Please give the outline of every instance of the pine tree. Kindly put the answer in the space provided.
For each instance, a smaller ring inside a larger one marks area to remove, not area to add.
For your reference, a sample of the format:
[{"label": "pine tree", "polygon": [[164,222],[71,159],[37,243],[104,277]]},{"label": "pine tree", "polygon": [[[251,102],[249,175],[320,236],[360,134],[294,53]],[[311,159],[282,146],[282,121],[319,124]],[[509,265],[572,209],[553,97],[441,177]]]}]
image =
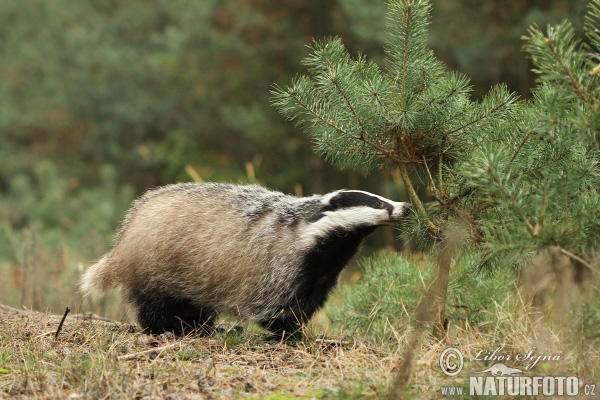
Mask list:
[{"label": "pine tree", "polygon": [[310,74],[297,77],[289,86],[274,86],[272,102],[283,115],[312,134],[318,152],[337,165],[367,172],[396,168],[417,211],[412,222],[403,226],[403,235],[416,245],[440,247],[436,312],[438,327],[445,322],[444,307],[453,247],[454,226],[462,225],[471,239],[465,247],[479,256],[478,268],[497,266],[520,267],[531,264],[535,256],[550,254],[565,257],[599,275],[600,230],[600,0],[592,0],[585,25],[589,45],[576,38],[571,23],[566,21],[556,27],[549,27],[546,34],[534,25],[526,38],[526,51],[539,75],[537,88],[529,101],[520,100],[503,85],[493,87],[481,101],[472,101],[468,78],[457,72],[448,71],[427,46],[430,6],[428,0],[391,0],[388,6],[386,61],[384,70],[361,54],[352,58],[339,38],[313,42],[310,55],[303,60]]},{"label": "pine tree", "polygon": [[456,167],[456,174],[469,177],[469,185],[476,189],[480,202],[489,201],[491,206],[479,221],[482,235],[485,239],[489,255],[502,251],[521,257],[537,253],[548,248],[561,253],[599,273],[592,264],[600,249],[600,88],[599,66],[600,56],[600,1],[596,0],[590,4],[585,26],[590,46],[576,38],[572,24],[567,20],[555,27],[548,27],[546,34],[538,26],[533,26],[525,37],[527,53],[534,65],[534,71],[539,74],[538,85],[530,102],[520,104],[519,121],[514,132],[506,132],[496,140],[491,140],[466,155],[464,163]]},{"label": "pine tree", "polygon": [[[512,120],[511,116],[516,97],[502,85],[492,89],[480,103],[470,99],[471,90],[468,79],[462,74],[448,71],[427,46],[430,5],[428,1],[390,1],[387,27],[386,68],[385,72],[360,53],[355,59],[349,55],[339,38],[313,43],[311,55],[304,60],[312,76],[300,76],[285,88],[277,86],[273,93],[273,102],[284,116],[305,127],[314,137],[318,151],[331,161],[343,167],[350,167],[367,172],[384,168],[397,168],[409,195],[430,235],[439,234],[440,223],[447,215],[437,216],[442,208],[450,208],[462,193],[450,192],[445,177],[452,173],[444,170],[452,165],[462,151],[491,130]],[[416,176],[423,178],[438,203],[437,209],[423,204],[413,182]]]},{"label": "pine tree", "polygon": [[[585,26],[590,46],[576,39],[570,21],[548,29],[547,36],[536,26],[530,28],[526,49],[539,75],[539,85],[531,101],[520,101],[502,85],[492,88],[481,101],[472,101],[468,78],[459,73],[447,70],[427,46],[430,6],[427,0],[392,0],[388,6],[386,65],[385,71],[362,54],[352,58],[339,38],[313,42],[310,55],[303,60],[310,74],[297,77],[288,87],[274,86],[273,102],[283,115],[303,127],[313,136],[317,150],[333,163],[367,172],[396,167],[419,214],[406,235],[417,244],[442,237],[448,222],[459,217],[469,222],[471,238],[485,249],[483,262],[500,251],[516,260],[550,246],[557,246],[562,253],[588,265],[600,246],[599,155],[599,52],[599,0],[592,1]],[[424,203],[414,182],[424,182],[428,193],[436,201]]]}]

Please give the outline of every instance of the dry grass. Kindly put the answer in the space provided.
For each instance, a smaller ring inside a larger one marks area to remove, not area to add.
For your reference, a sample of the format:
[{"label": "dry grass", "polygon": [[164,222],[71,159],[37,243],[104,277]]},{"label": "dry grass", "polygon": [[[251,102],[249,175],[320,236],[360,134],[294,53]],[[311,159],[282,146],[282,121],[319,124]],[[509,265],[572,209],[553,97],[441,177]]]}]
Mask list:
[{"label": "dry grass", "polygon": [[252,329],[242,333],[235,331],[217,334],[211,337],[197,337],[176,338],[172,335],[148,336],[127,325],[84,319],[76,315],[68,316],[58,338],[53,337],[62,316],[11,309],[0,305],[1,362],[0,397],[35,398],[223,398],[265,397],[272,399],[298,398],[321,398],[346,383],[361,382],[359,390],[366,397],[378,398],[381,394],[383,378],[395,362],[394,355],[388,351],[361,343],[333,344],[327,341],[313,339],[293,344],[266,342],[260,333]]},{"label": "dry grass", "polygon": [[[596,384],[596,395],[600,397],[598,386],[598,378],[600,374],[600,348],[592,342],[585,341],[572,330],[561,325],[551,329],[543,317],[533,318],[537,313],[519,299],[515,299],[511,312],[499,311],[505,308],[498,305],[497,321],[496,326],[484,330],[468,325],[463,326],[451,325],[444,339],[436,340],[426,332],[415,349],[416,354],[414,364],[407,367],[400,358],[396,367],[396,379],[402,380],[404,373],[401,368],[411,368],[409,387],[403,391],[397,390],[402,383],[395,385],[391,382],[391,389],[395,390],[393,398],[426,399],[441,398],[441,386],[463,386],[465,395],[469,392],[468,385],[471,372],[480,371],[498,362],[502,362],[510,366],[523,369],[528,376],[576,376],[586,384]],[[458,376],[450,377],[443,374],[439,365],[441,353],[448,347],[456,347],[463,353],[465,362],[463,370]],[[559,356],[561,360],[545,360],[541,358],[532,368],[528,367],[535,362],[533,358],[526,361],[515,361],[516,357],[525,355],[533,351],[534,358],[538,356]],[[399,346],[405,350],[403,354],[412,353],[409,349],[412,340],[414,346],[414,336],[404,335]],[[511,357],[510,362],[500,359],[484,361],[480,360],[496,350],[500,349],[497,354]],[[466,395],[459,398],[472,398]]]},{"label": "dry grass", "polygon": [[[334,343],[310,337],[304,341],[291,344],[266,342],[262,332],[252,326],[208,337],[175,338],[171,335],[147,336],[128,324],[105,322],[69,314],[57,339],[53,337],[62,316],[13,309],[0,305],[0,398],[196,398],[200,399],[243,398],[283,399],[302,398],[385,398],[402,363],[400,357],[411,338],[410,329],[398,330],[396,338],[399,345],[395,348],[377,347],[365,341]],[[418,344],[409,385],[401,397],[425,399],[439,397],[441,385],[466,386],[469,371],[481,370],[491,363],[475,361],[466,363],[464,372],[455,378],[443,375],[439,367],[440,353],[449,345],[459,347],[467,360],[475,357],[480,350],[492,351],[501,346],[503,354],[524,354],[536,347],[538,354],[561,354],[561,361],[541,362],[530,372],[542,375],[575,375],[587,382],[593,382],[600,367],[600,350],[572,342],[573,338],[549,328],[543,321],[533,321],[535,314],[522,296],[516,296],[509,307],[498,305],[495,315],[489,318],[498,325],[487,329],[451,325],[446,338],[438,341],[426,332]]]}]

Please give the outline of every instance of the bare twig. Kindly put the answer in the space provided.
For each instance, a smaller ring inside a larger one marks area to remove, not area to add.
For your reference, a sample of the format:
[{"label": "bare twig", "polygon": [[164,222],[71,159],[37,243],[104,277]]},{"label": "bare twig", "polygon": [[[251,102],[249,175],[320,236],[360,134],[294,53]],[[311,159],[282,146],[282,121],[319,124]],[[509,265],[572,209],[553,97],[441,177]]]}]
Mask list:
[{"label": "bare twig", "polygon": [[122,325],[123,323],[124,322],[99,316],[94,314],[90,312],[85,312],[87,313],[80,314],[76,314],[76,317],[81,319],[85,321],[86,320],[94,320],[111,323],[119,325]]},{"label": "bare twig", "polygon": [[49,331],[42,333],[34,337],[34,340],[36,340],[43,337],[48,336],[49,336],[55,333],[55,331]]},{"label": "bare twig", "polygon": [[434,298],[434,333],[436,336],[441,335],[446,335],[447,320],[446,319],[446,303],[449,280],[449,274],[453,255],[456,245],[451,238],[451,241],[446,242],[444,247],[441,251],[439,258],[439,266],[437,278],[437,292]]},{"label": "bare twig", "polygon": [[409,196],[411,200],[415,206],[421,214],[426,215],[426,211],[415,190],[409,177],[406,167],[403,163],[398,163],[398,170],[402,179],[405,185]]},{"label": "bare twig", "polygon": [[53,339],[57,339],[58,336],[63,326],[65,320],[67,316],[70,311],[70,307],[66,307],[64,314],[59,324]]},{"label": "bare twig", "polygon": [[164,346],[138,352],[125,355],[122,355],[117,358],[120,360],[128,360],[136,358],[139,356],[155,352],[161,352],[166,349],[174,347],[181,344],[182,343],[178,341]]},{"label": "bare twig", "polygon": [[316,338],[315,341],[317,343],[321,343],[325,345],[334,345],[338,346],[347,345],[353,344],[350,341],[341,339],[330,339]]},{"label": "bare twig", "polygon": [[439,230],[438,226],[433,223],[428,217],[425,209],[414,188],[410,179],[405,165],[401,162],[396,162],[398,170],[407,190],[409,196],[411,200],[417,209],[419,213],[425,216],[427,221],[428,227],[431,231],[435,233]]},{"label": "bare twig", "polygon": [[593,267],[592,265],[582,258],[574,254],[563,248],[559,248],[559,251],[563,254],[569,257],[585,266],[592,271],[597,274],[600,275],[600,271]]},{"label": "bare twig", "polygon": [[434,181],[428,166],[425,156],[423,154],[423,157],[422,157],[426,172],[427,172],[427,176],[429,180],[430,185],[434,193],[434,195],[441,199],[441,197],[440,193],[437,188]]}]

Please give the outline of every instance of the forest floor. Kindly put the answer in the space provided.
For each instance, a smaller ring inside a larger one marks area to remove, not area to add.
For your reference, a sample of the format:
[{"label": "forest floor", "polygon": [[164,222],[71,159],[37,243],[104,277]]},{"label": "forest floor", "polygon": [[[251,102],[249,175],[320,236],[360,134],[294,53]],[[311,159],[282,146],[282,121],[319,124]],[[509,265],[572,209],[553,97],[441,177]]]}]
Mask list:
[{"label": "forest floor", "polygon": [[182,398],[240,398],[253,397],[269,399],[328,398],[348,386],[350,391],[368,398],[380,398],[384,394],[387,379],[397,361],[397,356],[388,350],[358,342],[318,339],[286,343],[265,341],[263,332],[233,330],[207,337],[193,336],[178,338],[170,334],[154,336],[144,334],[133,325],[104,321],[77,314],[68,314],[60,331],[55,338],[62,316],[12,308],[0,305],[0,398]]},{"label": "forest floor", "polygon": [[[0,399],[54,398],[59,399],[115,398],[138,399],[221,399],[254,398],[273,400],[304,399],[386,399],[399,371],[400,361],[411,353],[417,356],[409,368],[410,384],[403,394],[409,399],[454,398],[470,398],[466,396],[442,396],[443,387],[463,388],[468,393],[469,375],[485,368],[499,360],[477,361],[482,349],[486,349],[488,358],[496,348],[498,354],[525,354],[531,350],[541,354],[560,354],[560,360],[540,361],[533,369],[516,364],[514,359],[502,362],[522,369],[529,376],[578,376],[581,383],[595,383],[600,364],[600,350],[571,340],[568,346],[550,334],[543,341],[541,329],[536,329],[533,336],[529,317],[522,313],[510,320],[513,330],[491,329],[485,333],[480,330],[453,326],[445,340],[439,342],[426,333],[412,350],[411,329],[396,334],[395,345],[378,346],[365,339],[309,336],[302,340],[293,342],[273,342],[265,339],[265,332],[251,324],[239,329],[222,330],[211,336],[190,336],[179,338],[169,334],[155,336],[143,334],[136,326],[125,323],[105,321],[95,316],[69,313],[60,329],[61,315],[22,310],[0,305]],[[465,357],[464,371],[458,376],[445,376],[440,369],[440,356],[448,346],[459,347]],[[546,341],[550,351],[542,352],[539,346]],[[599,397],[600,387],[595,386],[595,394]]]}]

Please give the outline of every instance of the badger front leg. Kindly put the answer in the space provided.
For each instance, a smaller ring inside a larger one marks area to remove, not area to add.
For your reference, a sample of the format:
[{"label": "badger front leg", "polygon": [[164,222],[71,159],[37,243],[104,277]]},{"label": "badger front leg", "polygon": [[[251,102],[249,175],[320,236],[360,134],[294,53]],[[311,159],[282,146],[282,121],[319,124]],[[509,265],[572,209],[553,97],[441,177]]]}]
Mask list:
[{"label": "badger front leg", "polygon": [[283,337],[285,339],[302,337],[302,327],[308,320],[305,315],[303,318],[302,313],[290,308],[286,309],[282,308],[278,313],[271,318],[259,321],[259,324],[274,334],[269,338],[279,340]]}]

